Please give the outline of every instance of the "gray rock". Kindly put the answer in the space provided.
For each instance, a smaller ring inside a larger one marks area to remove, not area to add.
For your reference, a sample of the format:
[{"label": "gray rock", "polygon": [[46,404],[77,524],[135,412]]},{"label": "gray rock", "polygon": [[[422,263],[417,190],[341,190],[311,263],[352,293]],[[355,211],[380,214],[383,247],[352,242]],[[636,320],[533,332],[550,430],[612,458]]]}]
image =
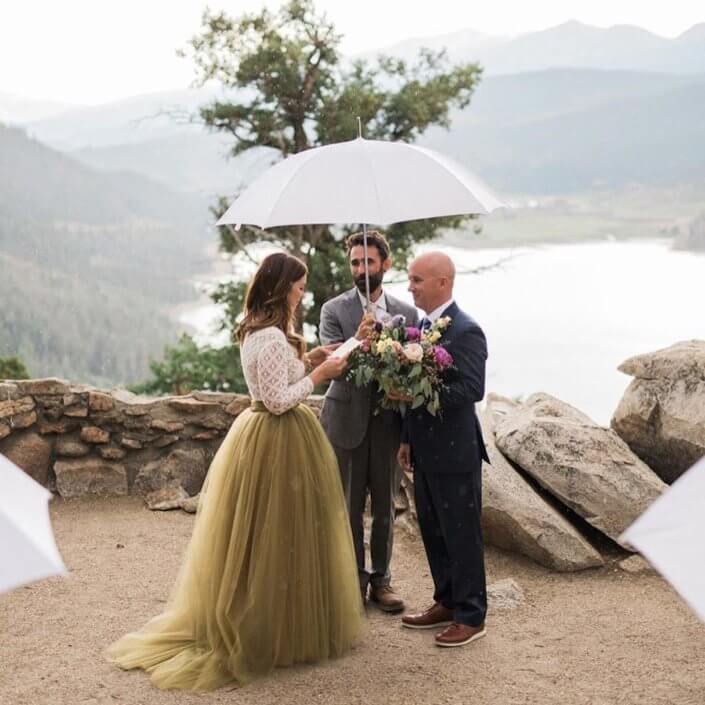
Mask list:
[{"label": "gray rock", "polygon": [[200,490],[208,470],[208,466],[205,453],[200,449],[186,449],[178,448],[171,451],[167,457],[150,462],[140,470],[135,480],[134,491],[139,494],[147,494],[168,487],[172,487],[178,482],[186,491],[190,495],[196,495]]},{"label": "gray rock", "polygon": [[519,584],[512,578],[507,578],[495,582],[488,586],[487,591],[488,605],[491,610],[503,610],[514,609],[522,605],[525,601],[525,596],[523,591]]},{"label": "gray rock", "polygon": [[618,563],[620,569],[631,574],[653,574],[655,572],[651,565],[640,555],[634,555],[625,559],[624,559]]},{"label": "gray rock", "polygon": [[612,427],[637,455],[645,462],[666,482],[672,482],[705,454],[705,341],[694,340],[676,344],[668,348],[630,358],[619,366],[619,370],[635,377],[625,392],[611,420]]},{"label": "gray rock", "polygon": [[108,443],[110,438],[109,432],[94,426],[86,426],[81,429],[80,437],[84,442],[94,444],[101,444]]},{"label": "gray rock", "polygon": [[103,412],[112,410],[114,407],[114,402],[112,397],[106,393],[95,391],[90,391],[88,397],[88,405],[90,410],[96,412]]},{"label": "gray rock", "polygon": [[524,555],[540,564],[557,571],[574,571],[603,565],[604,561],[599,553],[561,514],[536,492],[499,451],[494,443],[493,415],[499,418],[518,405],[505,398],[490,394],[488,398],[488,408],[480,416],[491,465],[483,464],[483,506],[482,521],[484,538],[487,544]]},{"label": "gray rock", "polygon": [[188,494],[181,485],[176,482],[150,493],[145,496],[145,501],[150,510],[166,511],[165,510],[181,509],[183,501],[189,498]]},{"label": "gray rock", "polygon": [[52,443],[48,440],[35,432],[28,432],[22,434],[18,434],[0,444],[0,452],[39,483],[46,486],[48,482],[52,448]]},{"label": "gray rock", "polygon": [[68,417],[64,417],[59,420],[53,420],[49,421],[43,420],[39,420],[38,429],[41,434],[63,434],[79,428],[80,423],[78,419]]},{"label": "gray rock", "polygon": [[237,416],[245,410],[250,407],[251,401],[249,397],[240,395],[225,407],[225,411],[229,414],[233,416]]},{"label": "gray rock", "polygon": [[116,446],[109,446],[101,445],[97,447],[97,449],[99,454],[102,458],[112,460],[120,460],[126,456],[126,451]]},{"label": "gray rock", "polygon": [[0,399],[0,418],[6,421],[12,425],[12,419],[16,416],[32,411],[35,407],[34,399],[30,396],[26,396],[16,399],[12,399],[6,400]]},{"label": "gray rock", "polygon": [[167,432],[168,433],[172,433],[183,430],[185,426],[183,423],[176,421],[169,421],[160,419],[156,419],[151,421],[150,426],[151,428]]},{"label": "gray rock", "polygon": [[56,454],[60,456],[75,457],[81,457],[87,455],[90,451],[90,447],[79,441],[72,439],[60,438],[56,440],[55,448]]},{"label": "gray rock", "polygon": [[200,499],[200,493],[192,497],[189,497],[181,501],[180,505],[181,509],[189,513],[196,513]]},{"label": "gray rock", "polygon": [[191,397],[174,397],[166,400],[166,403],[175,410],[188,414],[201,414],[218,413],[223,411],[221,405],[214,401],[200,401]]},{"label": "gray rock", "polygon": [[551,493],[592,525],[617,542],[624,530],[659,496],[666,486],[654,472],[642,462],[614,432],[597,425],[588,417],[569,405],[547,394],[535,394],[499,419],[494,418],[496,443],[501,452],[526,471]]},{"label": "gray rock", "polygon": [[3,421],[6,423],[9,422],[10,429],[22,429],[27,428],[33,425],[37,422],[37,412],[33,410],[11,416]]},{"label": "gray rock", "polygon": [[80,459],[65,461],[57,461],[54,466],[57,490],[62,497],[69,498],[87,495],[104,495],[115,496],[128,494],[127,472],[124,466],[116,463],[112,463],[95,457],[89,457]]},{"label": "gray rock", "polygon": [[71,389],[69,384],[66,380],[55,378],[44,378],[38,379],[16,381],[15,383],[19,390],[25,394],[32,395],[62,395],[71,393]]},{"label": "gray rock", "polygon": [[77,418],[86,418],[88,415],[88,407],[80,404],[78,404],[71,406],[67,407],[62,411],[65,416]]}]

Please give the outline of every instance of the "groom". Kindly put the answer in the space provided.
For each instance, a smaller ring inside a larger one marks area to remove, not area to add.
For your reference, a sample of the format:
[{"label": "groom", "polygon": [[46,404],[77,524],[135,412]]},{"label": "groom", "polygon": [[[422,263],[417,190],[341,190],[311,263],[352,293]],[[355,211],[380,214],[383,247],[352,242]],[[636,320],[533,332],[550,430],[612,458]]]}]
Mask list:
[{"label": "groom", "polygon": [[422,407],[408,411],[405,417],[398,457],[401,467],[414,471],[414,486],[417,515],[434,584],[434,604],[424,612],[403,616],[402,623],[405,627],[419,629],[447,627],[436,635],[435,642],[440,647],[463,646],[485,635],[485,618],[487,607],[483,541],[481,527],[481,467],[483,459],[489,462],[475,408],[484,395],[487,349],[485,337],[477,323],[460,309],[453,299],[454,267],[452,260],[441,252],[429,252],[414,260],[408,269],[409,289],[417,306],[427,313],[420,326],[427,328],[442,316],[451,319],[439,342],[453,357],[454,364],[444,380],[445,386],[440,395],[441,415],[435,418]]},{"label": "groom", "polygon": [[[384,410],[375,415],[377,396],[371,386],[359,388],[344,379],[331,382],[321,414],[321,422],[336,453],[347,503],[358,568],[363,603],[369,593],[369,600],[383,611],[398,612],[404,609],[404,603],[391,586],[390,564],[392,552],[395,507],[393,502],[401,480],[396,456],[400,438],[401,416],[394,411]],[[364,242],[362,232],[351,235],[346,242],[349,265],[355,287],[325,303],[321,310],[320,338],[323,345],[342,342],[353,336],[363,337],[376,322],[400,314],[406,317],[408,325],[416,325],[419,317],[415,308],[398,300],[387,293],[382,286],[384,275],[392,265],[389,246],[383,234],[373,230],[368,232],[367,264],[369,271],[371,314],[363,315],[368,307],[366,299]],[[363,518],[368,492],[371,500],[372,521],[370,538],[371,572],[366,571]]]}]

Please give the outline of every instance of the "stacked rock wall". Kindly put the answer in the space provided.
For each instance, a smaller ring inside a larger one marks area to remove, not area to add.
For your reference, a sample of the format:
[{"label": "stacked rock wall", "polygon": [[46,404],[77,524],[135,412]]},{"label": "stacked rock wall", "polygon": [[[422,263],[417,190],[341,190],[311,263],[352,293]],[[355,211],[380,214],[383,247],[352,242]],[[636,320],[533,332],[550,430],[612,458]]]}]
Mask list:
[{"label": "stacked rock wall", "polygon": [[[148,399],[122,390],[110,392],[51,378],[34,380],[0,382],[0,451],[39,482],[66,498],[89,494],[119,495],[144,494],[179,484],[190,496],[198,493],[214,453],[234,420],[250,403],[248,396],[232,394],[196,392],[189,396]],[[309,402],[314,409],[320,406],[320,399],[312,398]]]}]

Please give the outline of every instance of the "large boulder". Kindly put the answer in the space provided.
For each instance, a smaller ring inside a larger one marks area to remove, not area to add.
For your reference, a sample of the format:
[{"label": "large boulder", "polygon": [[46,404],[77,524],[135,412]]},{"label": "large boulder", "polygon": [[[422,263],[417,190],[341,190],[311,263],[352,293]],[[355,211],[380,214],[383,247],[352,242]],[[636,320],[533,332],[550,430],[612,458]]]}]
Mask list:
[{"label": "large boulder", "polygon": [[78,459],[57,461],[54,465],[54,469],[56,476],[56,488],[60,495],[65,498],[79,497],[87,494],[113,496],[128,494],[127,470],[123,465],[107,461],[94,457],[86,457]]},{"label": "large boulder", "polygon": [[33,432],[18,434],[10,437],[0,443],[0,452],[39,483],[46,486],[49,479],[49,471],[51,462],[52,444],[47,438]]},{"label": "large boulder", "polygon": [[666,486],[656,474],[637,457],[615,432],[598,425],[580,411],[550,395],[539,393],[531,396],[523,403],[509,410],[501,419],[495,418],[495,440],[500,451],[527,472],[553,495],[596,528],[615,541],[628,526],[659,496]]},{"label": "large boulder", "polygon": [[574,571],[603,565],[603,559],[595,549],[563,516],[542,497],[533,488],[498,450],[494,441],[493,416],[500,418],[516,406],[512,401],[490,393],[486,410],[481,415],[482,426],[491,465],[483,465],[483,501],[482,522],[485,541],[489,544],[527,556],[540,564],[557,571]]},{"label": "large boulder", "polygon": [[191,496],[198,494],[205,479],[208,468],[208,459],[205,451],[200,448],[194,448],[188,449],[178,448],[170,452],[166,458],[160,459],[147,463],[139,472],[135,480],[134,493],[145,495],[179,485]]},{"label": "large boulder", "polygon": [[619,366],[619,370],[634,377],[620,402],[611,422],[611,426],[636,454],[667,482],[672,482],[705,454],[705,341],[694,340],[675,344],[668,348],[630,358]]}]

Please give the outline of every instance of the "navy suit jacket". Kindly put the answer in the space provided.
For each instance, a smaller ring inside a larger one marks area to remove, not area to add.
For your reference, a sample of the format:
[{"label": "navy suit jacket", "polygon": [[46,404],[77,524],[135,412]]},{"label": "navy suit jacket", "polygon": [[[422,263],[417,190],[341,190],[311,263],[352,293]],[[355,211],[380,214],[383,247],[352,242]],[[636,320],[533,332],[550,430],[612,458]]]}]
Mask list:
[{"label": "navy suit jacket", "polygon": [[414,470],[429,473],[459,473],[480,471],[483,459],[489,462],[479,421],[475,411],[475,404],[483,398],[485,390],[485,371],[487,355],[487,346],[484,333],[478,324],[453,302],[442,314],[452,319],[439,342],[453,356],[454,366],[446,372],[445,386],[440,395],[441,413],[435,417],[429,413],[424,406],[406,412],[402,429],[402,441],[410,444]]}]

